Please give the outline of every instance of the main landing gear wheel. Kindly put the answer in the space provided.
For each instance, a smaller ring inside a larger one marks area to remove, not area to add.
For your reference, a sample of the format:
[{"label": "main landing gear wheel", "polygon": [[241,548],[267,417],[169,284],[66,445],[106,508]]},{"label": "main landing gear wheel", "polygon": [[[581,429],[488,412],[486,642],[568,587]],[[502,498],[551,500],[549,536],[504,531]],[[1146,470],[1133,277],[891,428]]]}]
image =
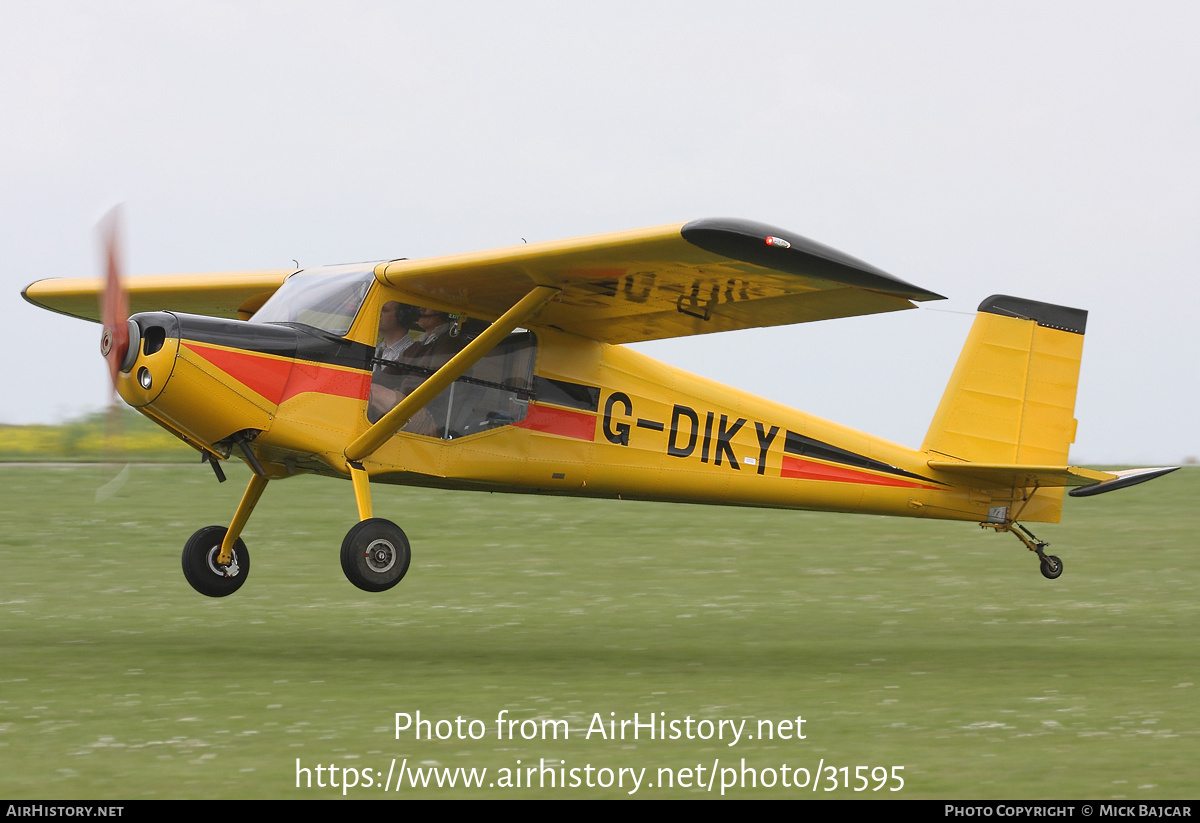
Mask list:
[{"label": "main landing gear wheel", "polygon": [[393,523],[384,519],[372,518],[359,523],[349,530],[343,542],[341,552],[341,564],[347,579],[358,588],[371,592],[380,592],[392,588],[406,575],[411,559],[410,545],[403,531]]},{"label": "main landing gear wheel", "polygon": [[1041,573],[1046,579],[1056,579],[1062,574],[1063,568],[1062,561],[1055,555],[1041,555],[1040,569]]},{"label": "main landing gear wheel", "polygon": [[182,566],[185,578],[196,591],[209,597],[225,597],[237,591],[245,581],[249,571],[250,562],[247,547],[239,537],[234,544],[231,561],[227,566],[218,563],[222,541],[229,529],[222,526],[209,526],[201,529],[194,533],[185,545],[182,556]]}]

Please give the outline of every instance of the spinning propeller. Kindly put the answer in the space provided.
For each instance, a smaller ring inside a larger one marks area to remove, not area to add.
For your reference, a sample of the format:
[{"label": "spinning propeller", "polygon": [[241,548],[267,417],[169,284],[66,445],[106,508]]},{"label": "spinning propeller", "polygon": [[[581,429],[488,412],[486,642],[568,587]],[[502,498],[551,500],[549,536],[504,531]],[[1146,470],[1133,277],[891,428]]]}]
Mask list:
[{"label": "spinning propeller", "polygon": [[101,352],[108,362],[111,382],[115,393],[119,371],[128,370],[136,356],[136,346],[131,347],[128,302],[128,297],[122,279],[121,255],[118,211],[115,207],[103,220],[100,227],[106,262],[106,280],[100,303],[103,330],[101,340]]},{"label": "spinning propeller", "polygon": [[[122,439],[122,411],[117,395],[118,376],[121,371],[127,371],[136,359],[139,341],[131,341],[131,328],[136,329],[136,325],[129,323],[128,296],[122,278],[119,207],[114,207],[101,222],[100,226],[106,266],[105,287],[100,296],[100,312],[103,325],[100,349],[108,364],[112,388],[106,420],[106,450],[113,459]],[[115,495],[128,479],[129,467],[127,463],[116,477],[96,490],[96,503]]]}]

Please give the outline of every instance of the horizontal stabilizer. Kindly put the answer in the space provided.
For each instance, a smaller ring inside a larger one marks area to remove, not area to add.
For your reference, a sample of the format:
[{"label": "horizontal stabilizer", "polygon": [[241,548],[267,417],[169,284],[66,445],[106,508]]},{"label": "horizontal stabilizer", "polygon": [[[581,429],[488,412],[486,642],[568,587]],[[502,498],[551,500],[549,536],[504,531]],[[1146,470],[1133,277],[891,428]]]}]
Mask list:
[{"label": "horizontal stabilizer", "polygon": [[961,476],[965,480],[973,480],[984,486],[1006,488],[1047,488],[1101,486],[1118,478],[1115,473],[1069,466],[960,462],[931,460],[928,464],[931,469]]},{"label": "horizontal stabilizer", "polygon": [[1091,496],[1138,484],[1174,471],[1179,467],[1166,467],[1105,471],[1069,466],[957,462],[932,460],[927,463],[931,469],[960,476],[965,481],[973,481],[983,487],[1028,489],[1073,487],[1069,493],[1073,497]]},{"label": "horizontal stabilizer", "polygon": [[1126,470],[1111,472],[1114,478],[1095,485],[1072,489],[1069,494],[1074,497],[1079,497],[1095,495],[1138,484],[1156,478],[1174,471],[1180,467],[1158,467]]}]

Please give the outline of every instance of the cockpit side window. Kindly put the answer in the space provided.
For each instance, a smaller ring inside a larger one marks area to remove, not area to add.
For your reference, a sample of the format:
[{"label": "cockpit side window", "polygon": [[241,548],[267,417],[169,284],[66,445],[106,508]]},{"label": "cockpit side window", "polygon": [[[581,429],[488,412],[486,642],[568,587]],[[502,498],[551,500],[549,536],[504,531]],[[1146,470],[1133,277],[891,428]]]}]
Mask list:
[{"label": "cockpit side window", "polygon": [[251,323],[299,323],[341,336],[348,332],[374,280],[374,265],[355,264],[302,271],[290,277],[251,319]]},{"label": "cockpit side window", "polygon": [[[533,372],[537,341],[533,333],[520,328],[509,335],[413,417],[403,431],[443,439],[455,439],[521,421],[525,418],[533,388]],[[381,306],[380,339],[368,408],[368,420],[375,422],[488,327],[484,322],[457,318],[438,311],[390,301]]]}]

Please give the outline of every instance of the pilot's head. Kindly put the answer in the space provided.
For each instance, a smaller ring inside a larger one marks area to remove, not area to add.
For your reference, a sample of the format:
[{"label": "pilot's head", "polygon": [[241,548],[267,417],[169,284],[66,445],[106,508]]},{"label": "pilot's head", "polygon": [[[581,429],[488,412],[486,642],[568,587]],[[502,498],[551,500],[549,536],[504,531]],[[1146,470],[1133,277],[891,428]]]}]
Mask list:
[{"label": "pilot's head", "polygon": [[444,312],[433,309],[419,308],[418,325],[425,332],[432,331],[449,322],[449,316]]},{"label": "pilot's head", "polygon": [[396,301],[387,301],[381,309],[380,328],[381,334],[393,329],[405,331],[417,327],[417,307]]}]

